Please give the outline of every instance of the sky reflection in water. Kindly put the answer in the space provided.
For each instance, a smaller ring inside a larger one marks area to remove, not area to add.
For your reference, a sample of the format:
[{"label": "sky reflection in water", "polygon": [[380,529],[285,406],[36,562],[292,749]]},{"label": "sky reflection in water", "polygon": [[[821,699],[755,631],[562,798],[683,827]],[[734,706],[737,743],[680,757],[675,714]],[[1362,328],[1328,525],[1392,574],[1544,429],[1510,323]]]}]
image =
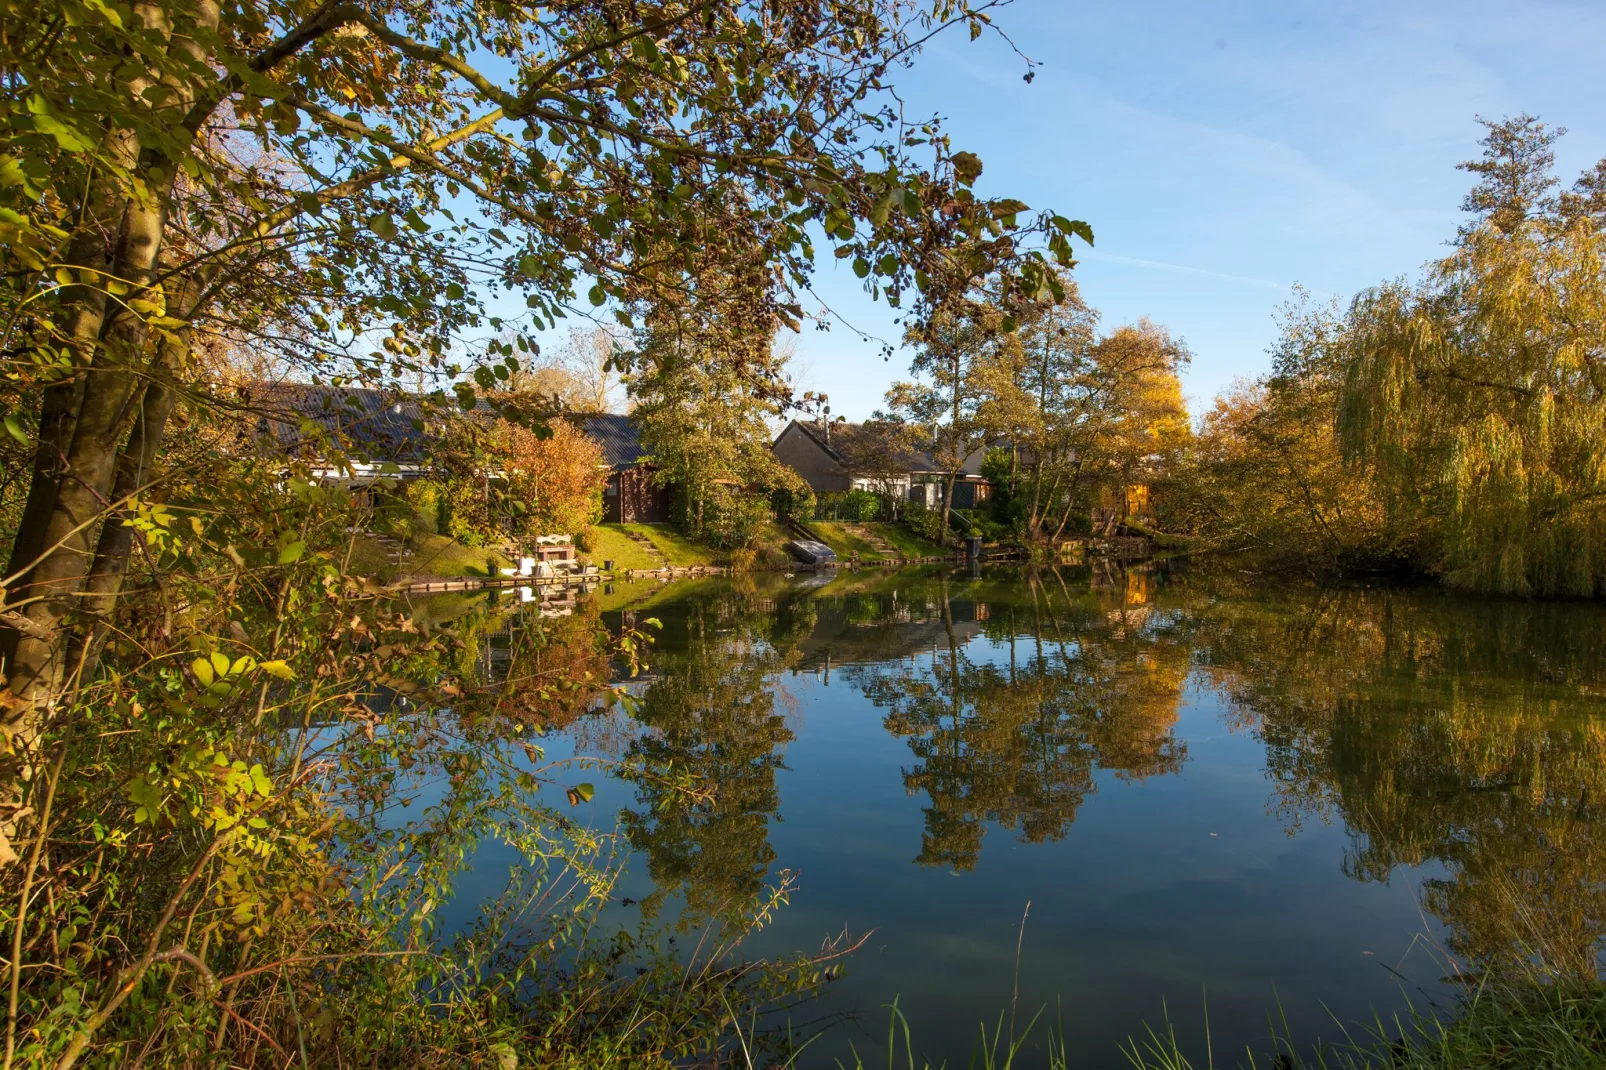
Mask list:
[{"label": "sky reflection in water", "polygon": [[[693,934],[789,870],[798,876],[790,906],[746,947],[756,955],[815,949],[830,934],[875,932],[822,1002],[799,1009],[796,1021],[859,1011],[810,1049],[804,1065],[828,1065],[852,1043],[865,1054],[885,1043],[884,1004],[899,996],[920,1046],[963,1066],[981,1021],[1010,1006],[1018,962],[1021,1021],[1042,1005],[1065,1026],[1078,1067],[1124,1066],[1118,1045],[1168,1014],[1183,1037],[1200,1041],[1206,1001],[1217,1055],[1267,1036],[1269,1014],[1302,1042],[1339,1035],[1337,1024],[1454,997],[1443,960],[1419,946],[1425,938],[1482,968],[1542,942],[1560,970],[1593,970],[1606,907],[1606,613],[1599,606],[1475,601],[1422,590],[1289,588],[1162,571],[1043,569],[982,574],[863,572],[830,581],[744,576],[661,593],[651,608],[599,614],[608,627],[652,616],[664,622],[634,720],[617,712],[578,720],[568,744],[717,787],[703,802],[676,802],[648,778],[599,784],[591,819],[620,818],[637,852],[619,893]],[[508,859],[481,857],[464,899],[505,876]]]}]

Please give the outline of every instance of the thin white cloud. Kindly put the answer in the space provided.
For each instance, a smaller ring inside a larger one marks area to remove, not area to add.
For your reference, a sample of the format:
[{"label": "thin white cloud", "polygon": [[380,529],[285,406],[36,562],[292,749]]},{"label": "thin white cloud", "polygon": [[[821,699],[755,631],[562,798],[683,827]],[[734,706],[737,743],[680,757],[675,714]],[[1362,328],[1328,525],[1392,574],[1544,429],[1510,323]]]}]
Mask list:
[{"label": "thin white cloud", "polygon": [[1292,284],[1217,271],[1180,264],[1088,250],[1079,257],[1084,260],[1103,261],[1218,279],[1246,285],[1292,293]]}]

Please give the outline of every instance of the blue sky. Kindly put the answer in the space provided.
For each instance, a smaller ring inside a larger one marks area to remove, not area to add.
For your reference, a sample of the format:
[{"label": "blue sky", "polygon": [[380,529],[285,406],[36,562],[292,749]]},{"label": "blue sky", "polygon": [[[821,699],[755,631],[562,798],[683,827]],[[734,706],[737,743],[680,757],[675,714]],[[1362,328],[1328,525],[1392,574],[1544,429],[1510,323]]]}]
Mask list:
[{"label": "blue sky", "polygon": [[[1296,281],[1317,294],[1344,297],[1384,279],[1414,273],[1455,232],[1468,177],[1453,165],[1477,153],[1475,113],[1497,118],[1525,110],[1571,130],[1558,147],[1558,169],[1566,182],[1606,153],[1606,3],[1314,3],[1301,0],[1225,4],[1138,0],[1101,4],[1016,0],[996,20],[1040,67],[1032,84],[1023,83],[1024,63],[999,42],[952,33],[933,44],[898,84],[912,114],[941,113],[957,147],[975,150],[987,164],[978,188],[1089,221],[1098,239],[1074,274],[1107,328],[1147,315],[1186,339],[1196,356],[1184,382],[1196,412],[1232,380],[1264,371],[1277,308]],[[828,391],[834,413],[858,420],[876,409],[889,382],[907,374],[907,353],[883,362],[877,347],[839,328],[798,338],[795,368],[801,388]],[[863,329],[896,340],[890,312],[868,300],[849,271],[824,264],[816,290],[839,314]]]}]

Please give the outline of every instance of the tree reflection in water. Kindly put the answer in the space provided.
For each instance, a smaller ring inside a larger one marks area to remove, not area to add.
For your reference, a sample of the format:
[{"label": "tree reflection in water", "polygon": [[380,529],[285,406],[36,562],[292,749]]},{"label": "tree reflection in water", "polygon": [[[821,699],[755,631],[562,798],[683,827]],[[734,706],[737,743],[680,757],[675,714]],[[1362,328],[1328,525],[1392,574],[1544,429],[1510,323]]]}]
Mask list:
[{"label": "tree reflection in water", "polygon": [[1424,882],[1423,905],[1448,927],[1450,948],[1465,958],[1495,967],[1538,962],[1553,972],[1593,977],[1606,924],[1606,620],[1595,606],[1458,600],[1408,591],[1272,592],[1218,587],[1195,632],[1198,661],[1267,747],[1267,768],[1291,825],[1310,814],[1341,818],[1354,837],[1344,871],[1357,880],[1386,880],[1397,866],[1440,861],[1451,875]]},{"label": "tree reflection in water", "polygon": [[915,862],[964,872],[976,866],[989,823],[1033,844],[1065,837],[1101,773],[1135,780],[1182,773],[1189,754],[1175,727],[1189,683],[1225,697],[1229,726],[1263,741],[1274,806],[1293,834],[1309,818],[1341,820],[1353,836],[1342,870],[1356,881],[1386,880],[1401,866],[1440,862],[1448,875],[1425,881],[1423,906],[1447,926],[1452,951],[1494,966],[1542,957],[1558,973],[1592,974],[1606,923],[1606,618],[1597,607],[1460,600],[1425,591],[1277,589],[1206,576],[1163,582],[1144,572],[1076,572],[1047,568],[976,579],[926,573],[844,578],[818,588],[774,583],[723,585],[663,608],[666,630],[636,714],[640,729],[627,754],[636,767],[636,805],[623,816],[658,888],[650,907],[680,889],[692,919],[714,918],[751,900],[776,862],[768,826],[783,810],[775,779],[794,731],[783,704],[786,671],[834,672],[883,710],[886,730],[906,743],[910,760],[898,772],[908,793],[923,796],[924,828]]},{"label": "tree reflection in water", "polygon": [[[977,863],[987,821],[1015,831],[1022,841],[1032,843],[1064,837],[1086,795],[1094,790],[1094,771],[1100,767],[1133,779],[1179,771],[1187,752],[1173,732],[1181,689],[1188,670],[1186,646],[1170,640],[1166,617],[1151,613],[1139,582],[1073,597],[1060,575],[1027,575],[1024,599],[1000,604],[954,599],[945,580],[941,586],[942,635],[927,657],[856,667],[851,678],[877,706],[887,709],[887,731],[907,740],[916,764],[903,770],[905,789],[926,794],[925,827],[917,862],[966,872]],[[955,619],[978,622],[988,643],[974,645],[960,640]]]}]

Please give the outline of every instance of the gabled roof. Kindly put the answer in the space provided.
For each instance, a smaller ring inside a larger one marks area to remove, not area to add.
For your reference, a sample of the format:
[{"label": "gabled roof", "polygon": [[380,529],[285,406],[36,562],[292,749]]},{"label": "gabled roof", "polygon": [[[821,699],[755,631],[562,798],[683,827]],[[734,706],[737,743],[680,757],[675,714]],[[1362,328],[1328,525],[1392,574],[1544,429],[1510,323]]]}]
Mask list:
[{"label": "gabled roof", "polygon": [[788,426],[796,428],[825,453],[844,467],[852,467],[847,454],[863,456],[874,454],[886,456],[891,466],[912,473],[939,472],[930,452],[908,449],[875,425],[855,424],[844,421],[832,422],[828,435],[823,425],[795,420]]},{"label": "gabled roof", "polygon": [[631,468],[643,463],[645,452],[641,440],[639,423],[630,415],[610,413],[576,414],[570,417],[585,434],[601,446],[605,461],[611,468]]},{"label": "gabled roof", "polygon": [[[256,437],[268,436],[285,451],[293,451],[309,440],[302,427],[306,420],[373,460],[413,463],[426,459],[439,436],[440,422],[462,411],[451,397],[426,398],[376,389],[290,382],[255,381],[238,387],[238,395],[243,408],[254,415]],[[489,415],[491,408],[481,398],[475,410]]]},{"label": "gabled roof", "polygon": [[[427,461],[438,440],[442,422],[464,414],[451,395],[430,398],[373,389],[289,382],[255,381],[239,387],[239,402],[254,421],[256,438],[267,437],[281,449],[293,453],[309,440],[301,428],[308,419],[370,461],[415,464]],[[644,454],[637,422],[628,415],[604,414],[570,414],[568,418],[602,447],[605,461],[612,468],[636,467]],[[491,418],[495,411],[484,398],[479,398],[474,415]]]}]

